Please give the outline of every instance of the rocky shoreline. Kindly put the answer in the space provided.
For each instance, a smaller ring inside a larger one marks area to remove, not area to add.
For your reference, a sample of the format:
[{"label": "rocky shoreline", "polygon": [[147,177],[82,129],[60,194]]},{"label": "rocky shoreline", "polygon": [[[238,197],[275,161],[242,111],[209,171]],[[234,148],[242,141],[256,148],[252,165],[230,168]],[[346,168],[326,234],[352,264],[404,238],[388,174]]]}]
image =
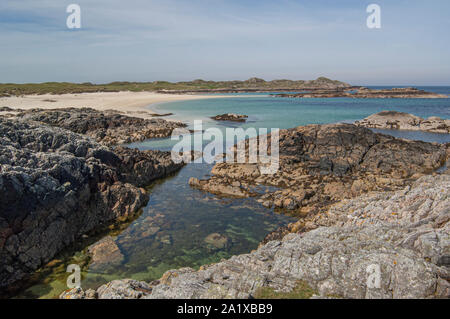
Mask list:
[{"label": "rocky shoreline", "polygon": [[[260,164],[217,163],[212,170],[212,176],[204,180],[192,179],[188,182],[193,187],[222,196],[241,197],[254,197],[265,206],[292,212],[299,216],[314,215],[322,211],[332,204],[345,198],[355,197],[370,191],[393,190],[401,188],[423,175],[429,174],[444,164],[447,156],[446,147],[440,144],[398,139],[391,136],[375,133],[368,129],[349,124],[331,124],[327,125],[310,125],[280,131],[279,158],[280,169],[273,175],[260,174]],[[257,189],[262,186],[271,187],[263,192]]]},{"label": "rocky shoreline", "polygon": [[[260,247],[252,253],[236,256],[216,264],[202,266],[199,271],[189,268],[167,271],[160,280],[149,283],[132,280],[115,280],[95,290],[74,289],[61,294],[62,299],[119,298],[145,299],[164,298],[258,298],[261,288],[269,289],[276,294],[305,288],[311,298],[450,298],[450,247],[448,239],[450,214],[449,205],[450,174],[448,170],[442,175],[433,172],[444,164],[450,153],[445,145],[397,139],[349,124],[327,125],[309,125],[280,132],[280,171],[275,176],[265,177],[261,175],[257,164],[216,164],[212,171],[214,175],[208,180],[190,179],[192,186],[223,196],[234,197],[258,196],[263,204],[297,212],[301,219],[288,227],[270,235]],[[380,270],[380,286],[373,287],[368,285],[369,266]],[[253,191],[253,187],[265,184],[276,188],[262,194]]]},{"label": "rocky shoreline", "polygon": [[[89,109],[68,109],[62,110],[23,112],[9,118],[0,117],[0,216],[0,291],[5,292],[15,283],[23,279],[50,260],[61,251],[85,235],[104,228],[113,223],[133,218],[147,202],[149,197],[144,188],[156,179],[165,177],[181,168],[184,164],[174,164],[169,152],[149,151],[109,146],[119,143],[129,135],[132,140],[169,132],[180,125],[162,120],[142,120],[111,113],[105,114]],[[96,142],[92,137],[96,137],[101,143]]]},{"label": "rocky shoreline", "polygon": [[396,88],[379,90],[362,87],[358,88],[355,87],[351,88],[341,88],[310,91],[312,90],[304,90],[307,92],[301,93],[275,94],[271,95],[275,97],[300,98],[334,98],[338,97],[355,98],[365,98],[363,99],[372,98],[448,98],[448,95],[439,94],[413,88]]},{"label": "rocky shoreline", "polygon": [[[199,271],[189,268],[167,271],[160,280],[149,283],[132,280],[116,280],[102,286],[95,291],[76,288],[63,293],[60,299],[139,299],[180,298],[254,298],[262,288],[271,289],[274,294],[292,291],[301,283],[307,297],[316,298],[450,298],[450,260],[449,239],[450,175],[423,176],[411,185],[394,192],[376,192],[331,206],[328,212],[334,218],[328,220],[331,224],[306,232],[292,233],[279,240],[270,241],[252,253],[235,256],[225,261],[201,267]],[[379,275],[379,281],[370,279],[375,268]]]},{"label": "rocky shoreline", "polygon": [[438,117],[430,117],[426,119],[410,114],[401,112],[391,111],[382,111],[382,112],[375,114],[369,116],[360,121],[356,121],[355,125],[363,127],[380,129],[401,130],[424,131],[428,132],[446,134],[450,133],[450,120],[445,120]]},{"label": "rocky shoreline", "polygon": [[[199,271],[188,268],[167,271],[161,279],[151,283],[128,280],[116,280],[93,290],[74,289],[61,294],[62,299],[108,298],[254,298],[261,288],[271,289],[276,293],[287,292],[305,285],[315,298],[450,298],[449,204],[450,170],[436,174],[450,156],[450,145],[404,140],[373,132],[363,125],[331,124],[304,126],[280,131],[280,170],[274,175],[261,175],[259,164],[240,164],[220,163],[215,165],[210,178],[203,180],[192,178],[189,182],[191,186],[225,197],[256,197],[261,204],[300,217],[299,221],[268,235],[257,251],[214,264],[201,267]],[[56,254],[87,234],[135,216],[149,199],[143,187],[180,169],[184,164],[174,164],[169,152],[136,150],[115,145],[147,138],[170,135],[174,129],[185,125],[158,119],[143,120],[107,111],[101,112],[91,109],[13,110],[2,108],[9,116],[0,118],[0,192],[7,195],[0,198],[0,291],[23,279],[53,258]],[[89,247],[93,264],[102,267],[108,259],[113,262],[125,258],[110,239],[106,237]],[[367,267],[375,264],[381,268],[382,285],[374,289],[367,286]],[[216,232],[204,239],[209,244],[226,246],[228,241]]]},{"label": "rocky shoreline", "polygon": [[[37,109],[24,110],[2,107],[0,112],[10,112],[11,117],[19,118],[69,130],[75,133],[86,135],[94,139],[98,142],[109,145],[123,144],[141,141],[152,138],[159,138],[170,137],[174,129],[187,127],[184,123],[162,120],[164,119],[145,119],[123,115],[116,111],[99,111],[89,108]],[[167,116],[168,114],[157,115],[155,116]]]}]

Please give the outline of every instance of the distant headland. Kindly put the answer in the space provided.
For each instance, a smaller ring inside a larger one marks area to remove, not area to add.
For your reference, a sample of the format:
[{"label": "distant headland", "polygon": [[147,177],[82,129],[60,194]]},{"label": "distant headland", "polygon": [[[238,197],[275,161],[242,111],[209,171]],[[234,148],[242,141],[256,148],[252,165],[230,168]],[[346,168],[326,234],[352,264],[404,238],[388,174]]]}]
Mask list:
[{"label": "distant headland", "polygon": [[119,92],[123,91],[142,92],[175,93],[179,94],[192,93],[223,93],[256,92],[274,92],[323,89],[321,90],[350,89],[351,85],[340,81],[328,79],[324,77],[320,77],[315,80],[286,80],[286,79],[267,81],[256,77],[243,81],[207,81],[199,79],[193,81],[181,82],[153,81],[155,82],[113,82],[106,84],[81,83],[55,82],[16,84],[10,83],[0,84],[0,97],[18,96],[35,94],[39,95],[48,94],[71,94],[97,92]]},{"label": "distant headland", "polygon": [[8,83],[0,84],[0,98],[29,96],[34,95],[52,95],[94,93],[141,92],[148,92],[169,95],[237,93],[272,93],[274,97],[303,98],[333,98],[337,97],[358,98],[448,98],[448,96],[411,87],[405,88],[395,88],[378,90],[349,84],[338,80],[334,80],[324,77],[320,77],[314,80],[294,80],[282,79],[269,81],[254,77],[244,81],[237,80],[233,81],[207,81],[200,79],[191,81],[179,82],[156,81],[152,82],[113,82],[105,84],[58,82],[30,83],[20,84]]}]

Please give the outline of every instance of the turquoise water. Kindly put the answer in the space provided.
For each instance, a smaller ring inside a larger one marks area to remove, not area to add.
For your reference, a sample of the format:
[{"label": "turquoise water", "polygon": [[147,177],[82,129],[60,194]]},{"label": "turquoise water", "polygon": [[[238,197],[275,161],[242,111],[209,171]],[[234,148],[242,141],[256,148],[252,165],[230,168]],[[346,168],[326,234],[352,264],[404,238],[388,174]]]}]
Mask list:
[{"label": "turquoise water", "polygon": [[[304,99],[292,98],[280,98],[272,97],[264,93],[254,95],[236,94],[229,94],[230,97],[167,103],[151,106],[151,109],[159,113],[168,112],[175,114],[168,118],[192,125],[194,120],[202,120],[204,129],[211,127],[225,128],[223,126],[247,128],[251,127],[260,128],[278,128],[282,129],[295,127],[300,125],[345,122],[353,122],[384,110],[391,110],[410,113],[426,118],[432,116],[436,116],[446,119],[450,118],[450,99],[363,99],[341,98],[308,98]],[[450,142],[449,135],[412,132],[406,132],[392,131],[391,133],[399,137],[414,138],[430,141]],[[244,124],[223,123],[214,121],[210,117],[224,113],[236,113],[248,115],[248,121]],[[170,149],[175,142],[163,140],[138,145],[148,148]],[[423,88],[437,93],[450,95],[450,87],[425,87]]]},{"label": "turquoise water", "polygon": [[[183,267],[197,267],[201,265],[216,262],[235,254],[246,253],[256,248],[258,244],[268,233],[294,220],[293,218],[277,214],[270,209],[264,208],[252,199],[225,199],[193,189],[187,184],[190,177],[204,178],[208,176],[212,165],[204,164],[189,164],[173,176],[151,186],[149,204],[144,209],[142,215],[114,237],[115,241],[123,256],[122,260],[101,270],[95,269],[88,265],[83,267],[82,288],[95,288],[106,282],[114,279],[127,278],[149,281],[159,278],[166,270]],[[269,97],[265,94],[252,95],[248,94],[213,99],[195,100],[154,105],[150,108],[161,113],[171,112],[175,114],[171,119],[178,119],[190,125],[196,120],[204,120],[204,128],[217,127],[223,130],[227,127],[286,128],[315,123],[352,122],[383,110],[393,110],[411,113],[424,117],[435,116],[450,118],[450,99],[361,99],[290,99]],[[81,250],[53,269],[51,274],[43,278],[18,297],[35,297],[48,298],[57,296],[66,289],[65,282],[68,275],[65,271],[65,265],[86,259],[86,250]],[[450,142],[450,134],[435,134],[416,132],[384,131],[405,138],[442,142]],[[209,117],[227,112],[242,113],[250,116],[246,124],[218,122],[212,121]],[[128,145],[142,149],[154,149],[169,150],[175,142],[168,139],[156,139]],[[206,239],[212,234],[220,234],[227,243],[214,245]],[[450,88],[438,88],[442,91],[450,93]]]},{"label": "turquoise water", "polygon": [[438,116],[446,119],[450,118],[450,99],[358,99],[346,98],[312,99],[280,98],[263,96],[259,97],[240,97],[235,97],[216,99],[196,100],[168,103],[154,107],[156,111],[164,111],[176,113],[171,118],[184,121],[189,121],[202,119],[210,125],[214,122],[208,118],[223,113],[239,113],[249,115],[248,121],[241,127],[264,127],[291,128],[299,125],[328,123],[333,122],[352,122],[384,110],[391,110],[411,113],[421,117]]}]

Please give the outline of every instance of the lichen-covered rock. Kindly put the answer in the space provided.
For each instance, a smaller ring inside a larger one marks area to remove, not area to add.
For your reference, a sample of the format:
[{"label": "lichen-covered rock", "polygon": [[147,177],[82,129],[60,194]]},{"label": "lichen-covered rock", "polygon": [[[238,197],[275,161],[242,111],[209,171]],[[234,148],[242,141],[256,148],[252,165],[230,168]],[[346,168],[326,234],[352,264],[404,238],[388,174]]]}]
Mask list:
[{"label": "lichen-covered rock", "polygon": [[[280,292],[290,292],[301,280],[318,293],[318,297],[351,298],[450,298],[450,274],[448,259],[450,243],[449,235],[450,203],[450,175],[424,176],[410,187],[394,192],[372,194],[353,199],[341,205],[334,205],[329,211],[337,223],[328,227],[320,227],[309,232],[288,234],[282,240],[270,241],[252,253],[235,256],[225,261],[203,267],[198,271],[188,268],[168,271],[162,279],[151,284],[151,289],[139,298],[249,298],[254,296],[259,287],[269,287]],[[106,285],[100,288],[104,297],[107,290],[116,298],[115,290]],[[126,280],[120,282],[129,289],[133,289]]]},{"label": "lichen-covered rock", "polygon": [[360,121],[356,121],[355,125],[363,127],[382,129],[408,130],[419,131],[424,131],[436,133],[443,133],[445,134],[450,133],[450,120],[442,119],[438,117],[429,117],[427,120],[414,115],[406,113],[393,111],[382,111],[382,112],[375,114],[369,116]]},{"label": "lichen-covered rock", "polygon": [[151,293],[152,289],[149,285],[144,282],[128,279],[123,280],[116,280],[109,283],[100,287],[97,291],[98,299],[139,299]]},{"label": "lichen-covered rock", "polygon": [[74,288],[70,290],[64,292],[60,295],[60,299],[139,299],[149,295],[152,290],[151,286],[144,282],[128,279],[123,280],[116,280],[101,286],[97,291],[90,289],[86,291],[80,288]]},{"label": "lichen-covered rock", "polygon": [[175,170],[181,168],[183,164],[175,164],[170,160],[170,153],[149,151],[141,152],[124,148],[113,149],[97,143],[86,137],[67,130],[43,125],[27,121],[0,118],[0,290],[23,278],[47,262],[63,249],[85,234],[105,227],[112,223],[133,217],[148,200],[148,196],[142,187],[148,185],[151,180],[162,177]]},{"label": "lichen-covered rock", "polygon": [[[349,124],[331,124],[327,125],[310,125],[280,131],[279,146],[279,170],[273,175],[260,174],[260,164],[217,163],[212,170],[213,177],[203,180],[193,179],[188,183],[194,187],[212,193],[224,196],[245,197],[256,196],[263,206],[286,210],[297,210],[302,216],[322,211],[339,200],[354,197],[375,190],[393,190],[401,188],[423,175],[431,173],[443,165],[447,157],[446,147],[438,144],[404,140],[381,134],[375,133],[368,129]],[[265,194],[254,190],[257,185],[272,186]]]},{"label": "lichen-covered rock", "polygon": [[60,299],[97,299],[97,293],[95,290],[89,289],[85,291],[83,289],[79,288],[74,288],[64,292],[60,295]]},{"label": "lichen-covered rock", "polygon": [[171,153],[157,150],[150,150],[142,151],[125,147],[115,147],[114,152],[120,160],[117,164],[121,180],[125,181],[129,183],[143,187],[147,186],[156,179],[163,178],[177,171],[184,166],[185,162],[175,163],[172,159]]}]

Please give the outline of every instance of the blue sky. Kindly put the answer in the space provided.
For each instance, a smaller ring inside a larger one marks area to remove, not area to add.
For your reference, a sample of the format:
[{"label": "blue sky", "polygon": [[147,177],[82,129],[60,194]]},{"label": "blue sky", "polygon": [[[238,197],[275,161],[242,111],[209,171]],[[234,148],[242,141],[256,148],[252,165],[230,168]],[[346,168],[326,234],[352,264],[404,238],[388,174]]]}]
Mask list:
[{"label": "blue sky", "polygon": [[[0,82],[18,82],[69,81],[73,82],[150,81],[159,80],[178,81],[198,79],[219,80],[245,79],[255,76],[269,80],[282,78],[297,79],[312,79],[323,76],[363,85],[391,85],[400,84],[423,85],[450,85],[450,43],[448,35],[450,28],[450,1],[446,0],[376,0],[368,1],[346,0],[285,0],[272,1],[228,0],[127,0],[0,0]],[[81,6],[82,29],[69,31],[66,26],[66,7],[73,2]],[[372,3],[381,5],[382,29],[368,29],[366,25],[366,6]]]}]

